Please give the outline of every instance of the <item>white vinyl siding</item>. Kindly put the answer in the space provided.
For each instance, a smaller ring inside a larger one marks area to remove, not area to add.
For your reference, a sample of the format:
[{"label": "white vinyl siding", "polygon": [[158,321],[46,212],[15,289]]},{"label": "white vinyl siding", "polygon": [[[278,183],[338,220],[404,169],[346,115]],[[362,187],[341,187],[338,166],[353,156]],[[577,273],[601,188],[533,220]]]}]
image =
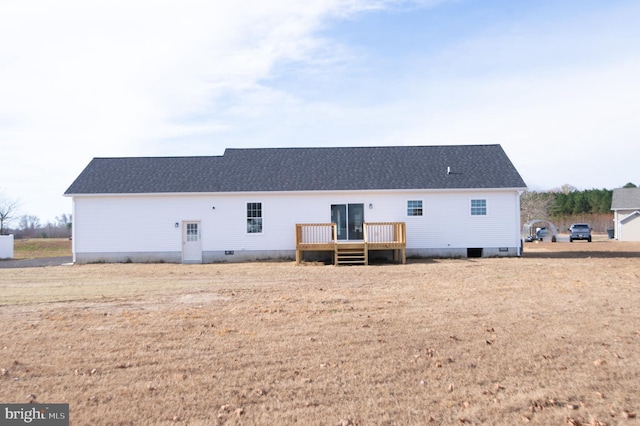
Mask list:
[{"label": "white vinyl siding", "polygon": [[617,210],[614,212],[615,234],[615,238],[621,241],[640,241],[640,217],[637,210]]},{"label": "white vinyl siding", "polygon": [[[355,193],[340,192],[259,194],[262,205],[262,220],[270,225],[259,234],[247,234],[247,194],[234,194],[119,196],[74,196],[74,249],[78,252],[108,252],[181,251],[181,230],[174,225],[188,220],[201,222],[203,251],[246,250],[293,250],[295,246],[294,228],[296,223],[330,223],[331,204],[361,203],[367,206],[364,210],[364,222],[407,222],[407,248],[519,247],[519,198],[516,191],[482,191],[482,193],[433,191],[375,191]],[[407,220],[407,200],[423,200],[423,204],[430,206],[429,213],[418,221]],[[491,208],[491,216],[469,216],[469,199],[484,199]]]}]

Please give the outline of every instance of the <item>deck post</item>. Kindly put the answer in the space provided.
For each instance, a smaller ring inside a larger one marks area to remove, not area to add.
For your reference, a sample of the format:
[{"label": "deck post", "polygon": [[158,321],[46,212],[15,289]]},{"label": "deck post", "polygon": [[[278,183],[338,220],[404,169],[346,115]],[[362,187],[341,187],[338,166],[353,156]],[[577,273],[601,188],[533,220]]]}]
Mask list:
[{"label": "deck post", "polygon": [[338,243],[337,224],[333,222],[332,233],[334,246],[333,253],[333,260],[334,266],[338,266],[338,261],[339,257],[338,250]]},{"label": "deck post", "polygon": [[302,240],[302,225],[298,224],[295,225],[296,245],[296,265],[299,265],[301,261],[302,254],[300,250],[299,251],[299,246]]},{"label": "deck post", "polygon": [[364,265],[367,266],[368,264],[368,238],[369,240],[368,233],[368,224],[364,222],[363,227],[364,231],[363,235],[364,239],[363,238],[364,261]]}]

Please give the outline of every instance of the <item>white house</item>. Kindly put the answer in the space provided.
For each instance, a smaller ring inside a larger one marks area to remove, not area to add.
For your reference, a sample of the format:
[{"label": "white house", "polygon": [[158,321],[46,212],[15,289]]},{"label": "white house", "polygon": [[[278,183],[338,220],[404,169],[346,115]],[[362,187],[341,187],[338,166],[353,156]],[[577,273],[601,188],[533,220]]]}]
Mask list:
[{"label": "white house", "polygon": [[[292,259],[310,238],[300,230],[299,224],[326,224],[332,228],[320,231],[325,242],[343,243],[381,240],[382,228],[366,230],[368,224],[401,225],[390,238],[402,244],[407,256],[440,257],[518,256],[521,250],[520,219],[520,195],[527,187],[500,145],[469,145],[465,146],[413,146],[391,147],[228,149],[222,156],[186,157],[94,158],[64,194],[73,201],[73,262],[216,262],[279,258]],[[377,250],[396,246],[379,244]]]},{"label": "white house", "polygon": [[640,241],[640,188],[619,188],[613,190],[612,203],[611,209],[614,211],[614,229],[615,237],[621,241]]}]

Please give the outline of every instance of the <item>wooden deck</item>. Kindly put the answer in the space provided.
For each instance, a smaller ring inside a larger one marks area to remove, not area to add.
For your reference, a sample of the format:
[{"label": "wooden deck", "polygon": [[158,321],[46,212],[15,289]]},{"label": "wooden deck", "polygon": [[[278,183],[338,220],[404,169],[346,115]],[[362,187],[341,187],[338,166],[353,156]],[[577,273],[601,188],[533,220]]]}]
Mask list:
[{"label": "wooden deck", "polygon": [[369,250],[392,250],[394,254],[394,260],[406,264],[406,224],[402,222],[374,222],[372,223],[364,223],[364,239],[360,241],[338,241],[337,236],[337,227],[336,223],[312,224],[296,224],[296,265],[300,264],[304,251],[329,251],[333,252],[334,265],[349,264],[368,264]]}]

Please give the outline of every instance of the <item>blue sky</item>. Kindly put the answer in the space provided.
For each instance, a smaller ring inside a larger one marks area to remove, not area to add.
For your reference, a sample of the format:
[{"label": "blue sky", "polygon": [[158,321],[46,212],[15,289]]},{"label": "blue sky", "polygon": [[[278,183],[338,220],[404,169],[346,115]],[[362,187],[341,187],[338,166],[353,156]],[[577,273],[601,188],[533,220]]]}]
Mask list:
[{"label": "blue sky", "polygon": [[619,187],[630,181],[640,185],[638,112],[640,108],[640,2],[628,0],[593,1],[391,0],[264,0],[252,2],[166,1],[118,0],[103,2],[25,0],[20,2],[0,1],[0,192],[22,201],[21,213],[37,215],[45,222],[71,210],[71,201],[61,195],[93,157],[120,156],[221,155],[225,148],[242,147],[501,144],[532,190],[548,190],[568,183],[580,189]]}]

